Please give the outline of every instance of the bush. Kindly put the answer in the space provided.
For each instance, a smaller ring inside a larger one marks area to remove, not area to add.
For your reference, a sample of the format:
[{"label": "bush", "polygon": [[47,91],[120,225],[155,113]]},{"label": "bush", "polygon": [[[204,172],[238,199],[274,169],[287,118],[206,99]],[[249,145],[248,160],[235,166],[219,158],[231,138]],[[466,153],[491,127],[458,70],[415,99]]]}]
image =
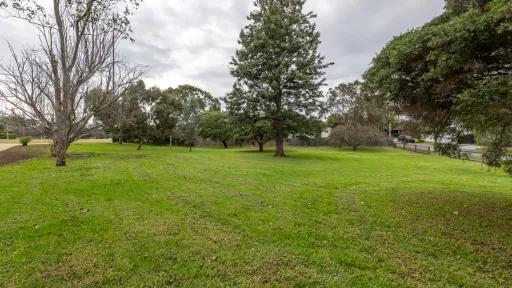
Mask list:
[{"label": "bush", "polygon": [[504,153],[500,151],[497,151],[491,150],[486,152],[482,155],[483,164],[484,163],[488,166],[489,170],[492,168],[501,168],[503,163],[502,160]]},{"label": "bush", "polygon": [[446,156],[452,158],[458,158],[459,154],[459,147],[457,144],[447,143],[436,143],[435,146],[434,145],[436,151],[438,151],[441,156]]},{"label": "bush", "polygon": [[30,141],[31,143],[32,138],[29,136],[24,136],[26,137],[21,137],[19,140],[19,141],[23,146],[27,146]]},{"label": "bush", "polygon": [[506,172],[511,176],[512,176],[512,160],[507,160],[502,163],[503,168],[505,171]]}]

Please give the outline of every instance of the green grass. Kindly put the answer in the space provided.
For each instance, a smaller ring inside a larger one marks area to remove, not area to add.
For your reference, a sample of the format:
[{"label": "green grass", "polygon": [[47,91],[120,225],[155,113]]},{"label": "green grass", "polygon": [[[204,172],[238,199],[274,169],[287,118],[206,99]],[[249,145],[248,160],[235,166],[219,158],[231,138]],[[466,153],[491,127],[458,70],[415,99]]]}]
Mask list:
[{"label": "green grass", "polygon": [[286,159],[275,159],[270,152],[262,154],[236,149],[196,149],[191,153],[181,148],[145,147],[143,151],[135,151],[135,146],[110,144],[79,144],[71,147],[71,157],[66,168],[54,168],[52,159],[44,157],[17,164],[0,167],[0,286],[11,287],[259,287],[310,287],[314,286],[341,287],[505,287],[512,282],[512,178],[501,172],[483,172],[479,164],[388,149],[368,149],[357,152],[325,148],[317,149],[291,148]]}]

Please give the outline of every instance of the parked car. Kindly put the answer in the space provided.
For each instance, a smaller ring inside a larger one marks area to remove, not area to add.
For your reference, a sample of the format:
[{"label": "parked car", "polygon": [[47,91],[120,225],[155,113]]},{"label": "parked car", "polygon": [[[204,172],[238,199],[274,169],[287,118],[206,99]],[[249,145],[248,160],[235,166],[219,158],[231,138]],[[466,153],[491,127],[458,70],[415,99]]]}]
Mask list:
[{"label": "parked car", "polygon": [[412,136],[406,135],[400,135],[398,138],[399,141],[403,143],[415,143],[416,141]]}]

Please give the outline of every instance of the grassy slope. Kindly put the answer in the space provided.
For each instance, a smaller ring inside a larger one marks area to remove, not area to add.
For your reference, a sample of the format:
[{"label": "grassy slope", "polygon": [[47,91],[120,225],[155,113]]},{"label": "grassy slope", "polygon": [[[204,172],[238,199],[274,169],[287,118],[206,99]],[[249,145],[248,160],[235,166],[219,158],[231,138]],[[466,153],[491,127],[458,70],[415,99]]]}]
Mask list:
[{"label": "grassy slope", "polygon": [[512,283],[512,179],[504,174],[483,172],[478,164],[393,150],[367,150],[356,153],[331,149],[293,149],[288,159],[276,159],[267,154],[215,149],[198,149],[191,153],[179,148],[172,151],[163,147],[147,147],[138,152],[131,145],[99,144],[80,144],[72,147],[73,156],[68,168],[54,169],[50,158],[41,158],[0,168],[0,286],[15,287],[101,286],[138,287],[185,286],[360,286],[465,286],[469,287],[500,286]]}]

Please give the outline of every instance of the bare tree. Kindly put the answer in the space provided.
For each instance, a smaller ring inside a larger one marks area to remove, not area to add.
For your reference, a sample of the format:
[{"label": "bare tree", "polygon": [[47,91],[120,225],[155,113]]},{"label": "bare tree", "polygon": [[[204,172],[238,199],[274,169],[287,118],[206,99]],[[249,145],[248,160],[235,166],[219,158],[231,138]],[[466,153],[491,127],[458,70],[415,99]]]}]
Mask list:
[{"label": "bare tree", "polygon": [[[84,136],[93,128],[92,121],[94,115],[106,109],[118,100],[124,89],[141,75],[141,70],[127,65],[115,57],[116,44],[130,36],[131,30],[129,19],[132,10],[137,8],[140,0],[52,0],[52,13],[47,13],[44,7],[33,0],[12,0],[7,4],[5,0],[0,5],[12,17],[22,19],[33,25],[38,31],[39,45],[32,49],[26,49],[17,53],[10,47],[12,58],[10,64],[0,65],[0,97],[25,118],[37,121],[42,131],[53,140],[57,166],[66,166],[66,151],[71,143]],[[95,99],[88,99],[91,90],[110,91],[106,93],[95,93]]]},{"label": "bare tree", "polygon": [[343,83],[330,90],[327,107],[332,114],[330,121],[333,125],[329,141],[333,145],[338,146],[351,146],[355,152],[359,146],[369,146],[380,145],[386,143],[386,137],[384,132],[385,124],[390,122],[389,112],[385,104],[376,102],[374,98],[365,88],[364,83],[356,81],[351,83]]}]

